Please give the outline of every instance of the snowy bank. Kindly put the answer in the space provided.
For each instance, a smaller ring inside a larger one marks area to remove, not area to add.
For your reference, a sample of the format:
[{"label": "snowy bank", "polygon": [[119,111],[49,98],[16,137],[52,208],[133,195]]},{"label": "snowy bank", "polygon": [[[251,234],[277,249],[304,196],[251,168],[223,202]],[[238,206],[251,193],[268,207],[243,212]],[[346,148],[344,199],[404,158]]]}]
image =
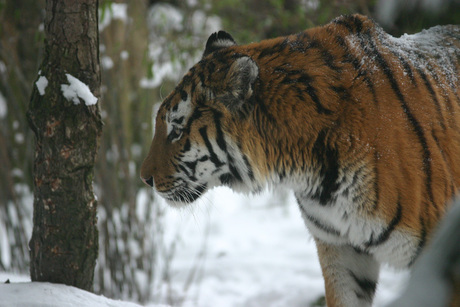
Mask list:
[{"label": "snowy bank", "polygon": [[[168,276],[169,280],[161,280],[158,288],[152,288],[153,297],[157,299],[151,307],[161,304],[188,307],[291,307],[310,306],[324,294],[324,284],[314,242],[304,225],[294,198],[290,193],[273,194],[268,191],[256,196],[247,196],[236,194],[225,188],[218,188],[208,193],[195,205],[179,210],[167,208],[165,203],[159,204],[166,207],[164,243],[167,247],[174,240],[171,263],[162,265],[169,266]],[[127,306],[131,307],[135,304],[109,300],[81,290],[59,285],[32,283],[15,283],[25,281],[15,279],[8,275],[0,273],[0,283],[9,279],[13,284],[0,284],[0,306],[57,306]],[[399,273],[383,267],[377,291],[374,307],[385,306],[393,300],[404,290],[408,275],[408,271]]]},{"label": "snowy bank", "polygon": [[140,307],[140,305],[127,302],[113,300],[73,287],[60,284],[56,284],[33,282],[24,282],[18,283],[0,284],[0,307],[80,307],[84,306],[99,307]]}]

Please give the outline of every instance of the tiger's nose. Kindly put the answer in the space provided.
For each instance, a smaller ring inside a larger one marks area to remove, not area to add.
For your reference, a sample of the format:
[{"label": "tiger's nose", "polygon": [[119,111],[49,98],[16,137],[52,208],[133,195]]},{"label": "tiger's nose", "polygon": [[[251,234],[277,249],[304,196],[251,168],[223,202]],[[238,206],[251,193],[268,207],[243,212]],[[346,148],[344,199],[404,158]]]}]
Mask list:
[{"label": "tiger's nose", "polygon": [[152,187],[154,186],[153,179],[152,175],[150,178],[146,179],[142,177],[141,178],[144,183],[149,186]]}]

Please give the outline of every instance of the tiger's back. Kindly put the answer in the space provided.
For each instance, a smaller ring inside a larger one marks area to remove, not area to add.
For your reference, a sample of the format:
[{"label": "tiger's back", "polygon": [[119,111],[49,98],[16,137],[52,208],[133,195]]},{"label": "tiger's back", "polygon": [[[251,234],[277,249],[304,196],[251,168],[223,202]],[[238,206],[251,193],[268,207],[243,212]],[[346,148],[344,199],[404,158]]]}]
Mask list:
[{"label": "tiger's back", "polygon": [[157,128],[150,152],[142,167],[141,177],[152,182],[162,195],[174,202],[189,203],[213,186],[227,185],[236,190],[245,189],[256,191],[267,185],[285,185],[294,191],[306,225],[315,239],[326,285],[326,298],[329,306],[369,306],[374,295],[380,264],[385,262],[397,267],[411,266],[426,243],[460,186],[460,31],[458,26],[435,27],[415,35],[393,38],[371,20],[359,15],[338,17],[329,24],[293,35],[241,46],[237,45],[228,34],[221,32],[210,37],[202,60],[194,66],[160,108],[157,118]]},{"label": "tiger's back", "polygon": [[[284,174],[288,170],[303,170],[299,177],[305,177],[302,165],[310,165],[309,191],[296,193],[307,225],[316,237],[332,243],[352,242],[353,246],[367,252],[381,250],[376,258],[402,268],[413,263],[431,231],[445,211],[446,205],[457,192],[460,185],[460,112],[459,85],[460,29],[455,26],[438,26],[414,35],[395,38],[387,34],[371,20],[358,16],[338,18],[329,25],[279,39],[272,47],[273,41],[248,47],[252,58],[257,58],[259,67],[270,68],[260,71],[260,92],[271,101],[284,100],[282,112],[276,110],[280,107],[275,103],[264,105],[265,112],[277,115],[275,123],[284,127],[283,136],[294,139],[282,145],[289,154],[283,162],[275,152],[270,160],[276,174]],[[396,230],[401,231],[406,250],[395,250],[390,239],[399,235]],[[304,134],[305,130],[314,131],[315,137],[305,138],[295,133]],[[288,151],[292,144],[296,144],[296,154]],[[267,145],[274,148],[280,143]]]}]

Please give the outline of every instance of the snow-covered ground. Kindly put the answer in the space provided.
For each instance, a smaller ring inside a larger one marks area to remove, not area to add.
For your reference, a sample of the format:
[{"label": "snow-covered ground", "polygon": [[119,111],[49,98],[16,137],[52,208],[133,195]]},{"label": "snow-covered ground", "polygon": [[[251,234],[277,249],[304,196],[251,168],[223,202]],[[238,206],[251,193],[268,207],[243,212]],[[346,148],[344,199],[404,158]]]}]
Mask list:
[{"label": "snow-covered ground", "polygon": [[[1,273],[0,277],[4,283],[4,277],[9,276],[11,284],[0,284],[0,306],[3,307],[89,307],[141,307],[139,305],[132,303],[113,300],[85,291],[72,287],[60,284],[40,283],[36,283],[26,282],[24,277],[18,276],[13,276]],[[21,283],[16,281],[22,280]]]},{"label": "snow-covered ground", "polygon": [[[304,226],[293,197],[288,193],[275,193],[266,192],[256,196],[248,196],[238,195],[225,188],[219,188],[205,195],[199,203],[181,210],[166,209],[165,222],[165,243],[176,242],[170,251],[173,258],[166,279],[158,289],[152,289],[160,300],[146,306],[156,306],[170,302],[174,305],[206,307],[255,306],[309,306],[324,294],[324,286],[314,243]],[[24,277],[3,273],[0,276],[0,306],[136,306],[131,303],[122,303],[66,286],[24,282]],[[383,268],[374,306],[385,306],[401,292],[408,277],[407,271],[399,273]],[[10,279],[11,284],[3,284],[6,279]]]}]

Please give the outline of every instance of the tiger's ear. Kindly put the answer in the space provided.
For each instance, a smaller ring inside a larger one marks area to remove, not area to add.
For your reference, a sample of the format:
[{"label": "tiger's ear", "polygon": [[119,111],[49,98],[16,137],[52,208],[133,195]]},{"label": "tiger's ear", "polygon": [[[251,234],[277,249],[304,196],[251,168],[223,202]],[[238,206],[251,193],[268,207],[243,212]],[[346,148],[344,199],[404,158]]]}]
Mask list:
[{"label": "tiger's ear", "polygon": [[248,102],[253,94],[254,85],[259,75],[259,69],[256,63],[248,56],[244,56],[235,60],[229,70],[225,79],[225,92],[217,98],[232,112],[242,111],[244,106],[246,106],[243,110],[248,111],[250,106]]},{"label": "tiger's ear", "polygon": [[230,34],[224,31],[220,31],[212,34],[208,39],[206,45],[205,50],[203,54],[203,58],[213,52],[217,50],[218,50],[232,46],[237,45],[237,44]]}]

